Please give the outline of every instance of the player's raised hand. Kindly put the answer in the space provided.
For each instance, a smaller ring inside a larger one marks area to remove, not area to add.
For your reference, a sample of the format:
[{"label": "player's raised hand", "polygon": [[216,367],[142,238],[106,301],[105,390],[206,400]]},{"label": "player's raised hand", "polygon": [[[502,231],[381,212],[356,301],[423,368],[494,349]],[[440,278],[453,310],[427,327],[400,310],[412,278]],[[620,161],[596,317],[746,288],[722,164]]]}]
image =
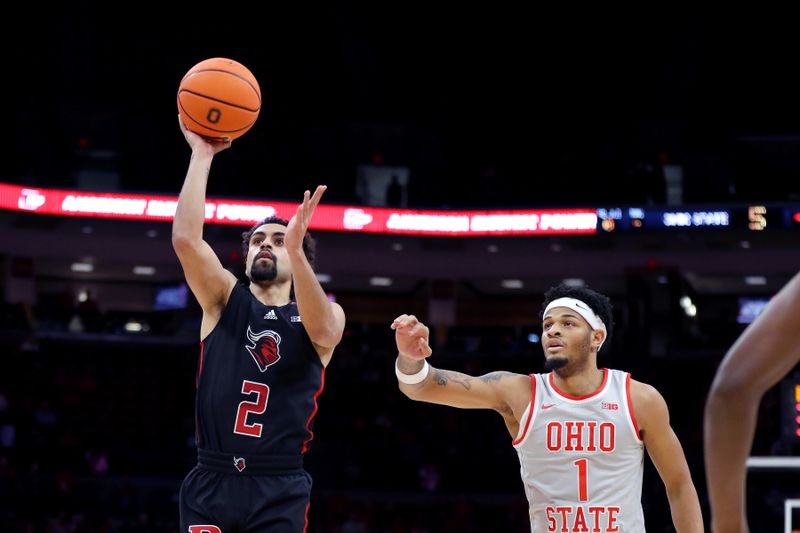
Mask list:
[{"label": "player's raised hand", "polygon": [[212,141],[204,139],[203,137],[189,130],[179,116],[178,119],[180,128],[187,142],[194,153],[199,153],[213,156],[231,146],[231,141],[224,142],[220,141]]},{"label": "player's raised hand", "polygon": [[407,315],[403,314],[396,318],[392,323],[390,327],[395,331],[395,336],[398,352],[403,355],[416,359],[423,359],[428,357],[432,354],[432,350],[429,344],[429,328],[412,315]]},{"label": "player's raised hand", "polygon": [[320,201],[323,194],[328,187],[324,185],[320,185],[316,189],[312,197],[307,189],[304,194],[303,201],[299,206],[296,213],[289,221],[284,241],[288,251],[300,252],[302,249],[303,239],[305,235],[309,224],[315,210]]}]

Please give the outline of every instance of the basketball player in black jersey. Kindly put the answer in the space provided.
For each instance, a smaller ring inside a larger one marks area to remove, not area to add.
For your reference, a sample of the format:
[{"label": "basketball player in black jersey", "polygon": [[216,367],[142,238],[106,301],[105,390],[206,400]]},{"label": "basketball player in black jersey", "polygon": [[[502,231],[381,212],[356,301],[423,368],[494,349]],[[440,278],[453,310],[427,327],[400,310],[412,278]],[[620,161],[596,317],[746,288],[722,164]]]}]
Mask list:
[{"label": "basketball player in black jersey", "polygon": [[172,241],[189,286],[204,311],[200,330],[201,350],[197,376],[196,412],[198,463],[183,482],[180,495],[180,533],[225,533],[244,532],[297,533],[306,530],[311,480],[303,468],[303,456],[313,435],[311,425],[324,384],[324,370],[343,334],[345,315],[340,305],[329,301],[312,270],[313,242],[307,232],[308,223],[326,188],[320,185],[311,197],[308,190],[291,221],[270,217],[244,233],[248,284],[240,283],[221,263],[203,237],[206,185],[213,157],[231,144],[209,142],[180,125],[193,154],[179,198],[173,226]]}]

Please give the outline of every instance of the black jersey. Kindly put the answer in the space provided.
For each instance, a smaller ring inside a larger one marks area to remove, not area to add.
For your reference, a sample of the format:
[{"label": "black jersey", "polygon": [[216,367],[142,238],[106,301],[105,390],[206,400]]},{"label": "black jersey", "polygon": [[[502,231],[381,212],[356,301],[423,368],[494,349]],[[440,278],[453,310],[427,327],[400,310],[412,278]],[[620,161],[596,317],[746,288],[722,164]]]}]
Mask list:
[{"label": "black jersey", "polygon": [[324,367],[304,327],[295,302],[282,306],[263,305],[244,285],[236,283],[218,323],[202,343],[197,382],[196,414],[198,447],[209,451],[258,455],[298,456],[304,453],[312,437],[311,424],[317,409],[317,399],[324,385]]}]

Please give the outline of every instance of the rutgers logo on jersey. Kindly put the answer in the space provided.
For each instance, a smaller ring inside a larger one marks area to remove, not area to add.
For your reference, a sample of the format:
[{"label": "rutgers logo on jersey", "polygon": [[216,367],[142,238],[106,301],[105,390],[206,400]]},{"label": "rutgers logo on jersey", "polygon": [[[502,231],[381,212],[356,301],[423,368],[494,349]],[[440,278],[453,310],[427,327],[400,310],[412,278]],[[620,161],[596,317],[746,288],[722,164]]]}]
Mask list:
[{"label": "rutgers logo on jersey", "polygon": [[257,364],[261,372],[266,371],[268,367],[274,364],[280,359],[279,346],[281,339],[280,335],[276,332],[271,330],[265,330],[254,334],[248,325],[247,336],[252,344],[245,346]]}]

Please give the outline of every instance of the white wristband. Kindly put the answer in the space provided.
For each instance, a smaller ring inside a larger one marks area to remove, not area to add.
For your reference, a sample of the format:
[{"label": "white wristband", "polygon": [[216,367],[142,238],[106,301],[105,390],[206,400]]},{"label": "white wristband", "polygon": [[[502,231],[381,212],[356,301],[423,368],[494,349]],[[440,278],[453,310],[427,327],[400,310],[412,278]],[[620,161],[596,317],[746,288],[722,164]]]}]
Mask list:
[{"label": "white wristband", "polygon": [[417,384],[425,380],[429,372],[430,367],[426,360],[424,363],[422,369],[418,372],[414,374],[406,374],[400,371],[400,370],[396,361],[395,369],[398,380],[403,383],[412,385]]}]

